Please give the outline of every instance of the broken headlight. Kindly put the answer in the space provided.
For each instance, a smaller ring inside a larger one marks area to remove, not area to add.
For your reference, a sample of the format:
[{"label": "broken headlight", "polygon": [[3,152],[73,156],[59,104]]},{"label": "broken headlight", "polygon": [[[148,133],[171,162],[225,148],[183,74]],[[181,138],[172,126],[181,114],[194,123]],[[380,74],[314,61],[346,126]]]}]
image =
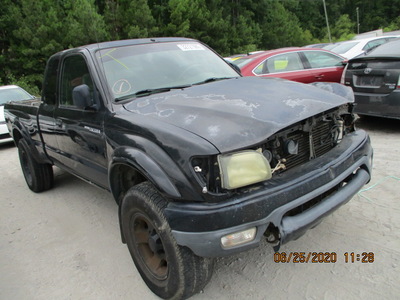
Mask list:
[{"label": "broken headlight", "polygon": [[233,189],[249,185],[263,181],[271,178],[272,174],[270,164],[263,154],[257,151],[251,150],[247,150],[234,153],[218,155],[218,161],[220,170],[221,182],[222,188],[229,189]]}]

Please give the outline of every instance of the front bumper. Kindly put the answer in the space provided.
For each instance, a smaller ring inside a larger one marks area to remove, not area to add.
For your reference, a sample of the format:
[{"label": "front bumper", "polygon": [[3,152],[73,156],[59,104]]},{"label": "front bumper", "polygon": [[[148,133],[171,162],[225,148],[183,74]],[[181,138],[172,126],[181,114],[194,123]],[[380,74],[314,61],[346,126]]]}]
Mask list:
[{"label": "front bumper", "polygon": [[[340,144],[326,154],[303,165],[288,171],[269,180],[259,187],[235,194],[231,199],[216,204],[204,203],[170,203],[165,212],[178,245],[187,246],[198,256],[211,257],[224,256],[243,251],[258,246],[267,228],[271,225],[279,229],[279,239],[278,246],[299,237],[320,222],[322,218],[326,216],[351,199],[370,179],[373,152],[368,135],[362,129],[345,136]],[[254,227],[258,229],[254,240],[246,244],[227,249],[222,248],[221,237],[236,232],[248,229]],[[296,214],[288,213],[305,205],[318,199],[317,204]]]}]

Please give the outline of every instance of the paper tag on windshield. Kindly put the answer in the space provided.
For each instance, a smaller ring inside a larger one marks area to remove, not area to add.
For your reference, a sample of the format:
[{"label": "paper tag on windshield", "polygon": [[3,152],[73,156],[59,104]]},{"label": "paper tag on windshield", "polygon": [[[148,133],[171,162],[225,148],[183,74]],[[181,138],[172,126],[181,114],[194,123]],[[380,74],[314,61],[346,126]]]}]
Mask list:
[{"label": "paper tag on windshield", "polygon": [[204,47],[199,44],[178,44],[177,46],[183,51],[190,51],[205,50]]}]

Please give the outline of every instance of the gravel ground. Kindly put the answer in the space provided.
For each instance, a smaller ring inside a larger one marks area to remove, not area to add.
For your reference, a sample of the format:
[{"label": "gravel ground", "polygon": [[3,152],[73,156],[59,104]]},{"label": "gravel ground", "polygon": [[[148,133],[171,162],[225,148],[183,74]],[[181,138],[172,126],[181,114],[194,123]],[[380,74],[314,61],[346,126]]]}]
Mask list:
[{"label": "gravel ground", "polygon": [[[31,193],[25,183],[19,165],[17,150],[13,145],[0,145],[0,165],[2,170],[0,208],[0,299],[86,299],[159,299],[149,291],[137,271],[126,247],[120,242],[117,207],[110,194],[88,184],[55,168],[55,189],[39,194]],[[281,247],[280,252],[323,252],[336,253],[336,263],[275,263],[273,250],[266,242],[256,249],[230,257],[217,259],[213,277],[202,293],[192,296],[193,300],[215,299],[399,299],[400,291],[400,158],[400,121],[370,118],[362,118],[358,125],[370,133],[374,149],[374,173],[371,183],[347,204],[329,216],[317,227],[307,232],[304,236]],[[351,254],[348,254],[349,263],[345,261],[345,253],[363,254],[368,262],[351,261]]]}]

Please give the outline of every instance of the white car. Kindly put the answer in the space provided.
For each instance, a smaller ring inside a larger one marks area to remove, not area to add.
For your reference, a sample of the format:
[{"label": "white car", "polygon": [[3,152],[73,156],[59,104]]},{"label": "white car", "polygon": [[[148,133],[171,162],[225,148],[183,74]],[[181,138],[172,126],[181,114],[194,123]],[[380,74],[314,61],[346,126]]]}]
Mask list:
[{"label": "white car", "polygon": [[35,97],[31,95],[19,86],[13,85],[6,86],[1,86],[0,89],[0,143],[12,142],[11,136],[9,134],[8,129],[6,125],[4,114],[4,104],[10,101],[14,101],[27,100],[34,99]]},{"label": "white car", "polygon": [[330,45],[330,49],[329,50],[342,56],[348,59],[353,58],[363,53],[364,53],[370,49],[385,43],[391,40],[400,37],[398,36],[378,36],[380,37],[367,38],[363,39],[340,42],[335,46]]}]

